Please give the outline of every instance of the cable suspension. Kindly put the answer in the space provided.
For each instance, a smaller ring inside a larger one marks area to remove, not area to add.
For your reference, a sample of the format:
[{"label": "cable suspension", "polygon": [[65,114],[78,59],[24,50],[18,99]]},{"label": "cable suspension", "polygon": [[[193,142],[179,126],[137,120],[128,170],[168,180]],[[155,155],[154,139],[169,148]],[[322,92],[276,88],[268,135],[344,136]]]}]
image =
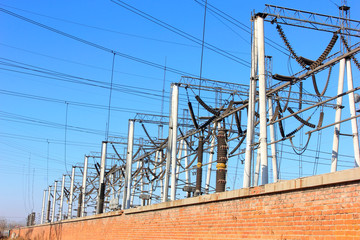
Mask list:
[{"label": "cable suspension", "polygon": [[330,41],[328,45],[324,51],[320,56],[314,63],[310,65],[310,69],[312,69],[312,70],[319,66],[326,58],[334,46],[338,38],[337,32],[336,32],[332,34],[334,35],[333,36]]}]

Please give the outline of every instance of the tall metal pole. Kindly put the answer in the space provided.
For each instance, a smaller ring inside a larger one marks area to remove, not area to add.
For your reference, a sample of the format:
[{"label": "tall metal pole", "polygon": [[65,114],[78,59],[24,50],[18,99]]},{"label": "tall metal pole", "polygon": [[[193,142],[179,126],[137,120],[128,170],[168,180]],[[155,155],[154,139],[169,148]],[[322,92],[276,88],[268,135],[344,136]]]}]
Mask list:
[{"label": "tall metal pole", "polygon": [[[331,171],[331,172],[335,172],[337,169],[338,154],[339,146],[340,123],[339,123],[334,126],[333,146],[332,150]],[[345,59],[341,59],[340,62],[339,66],[339,71],[338,88],[337,95],[343,93],[344,82],[345,66]],[[342,96],[338,98],[337,99],[336,105],[335,122],[339,122],[341,120],[342,106]]]},{"label": "tall metal pole", "polygon": [[62,178],[61,192],[60,199],[60,204],[59,209],[58,220],[60,221],[62,220],[63,208],[64,191],[65,187],[65,175],[63,175]]},{"label": "tall metal pole", "polygon": [[173,84],[172,87],[172,91],[171,112],[172,124],[171,129],[172,127],[171,155],[171,197],[170,195],[171,200],[175,200],[176,198],[176,177],[177,157],[177,138],[178,118],[178,105],[179,91],[179,87],[177,84]]},{"label": "tall metal pole", "polygon": [[75,171],[75,166],[73,166],[72,169],[71,181],[70,188],[70,193],[68,207],[68,219],[71,219],[72,217],[72,209],[73,197],[74,187]]},{"label": "tall metal pole", "polygon": [[44,222],[44,216],[45,208],[46,194],[46,190],[44,190],[43,197],[42,206],[41,215],[40,224],[43,224]]},{"label": "tall metal pole", "polygon": [[259,92],[259,101],[260,123],[260,140],[261,162],[261,176],[262,184],[268,184],[268,163],[267,140],[267,125],[266,92],[266,83],[265,60],[264,35],[264,19],[262,15],[258,14],[256,18],[257,24],[258,58]]},{"label": "tall metal pole", "polygon": [[[357,122],[356,118],[352,118],[351,121],[353,139],[354,153],[355,163],[356,167],[360,167],[360,157],[359,142],[358,129]],[[353,82],[351,64],[351,60],[349,57],[347,60],[346,58],[347,75],[348,91],[353,90]],[[354,92],[352,92],[348,94],[349,98],[350,117],[354,117],[356,114],[355,104],[354,97]]]},{"label": "tall metal pole", "polygon": [[46,218],[46,222],[50,222],[50,216],[51,200],[50,201],[51,193],[51,186],[49,186],[48,191],[48,199],[47,197],[48,201],[47,208]]},{"label": "tall metal pole", "polygon": [[250,187],[251,181],[251,162],[253,150],[252,147],[254,135],[254,123],[255,101],[256,89],[257,81],[256,83],[257,63],[257,44],[258,46],[257,39],[257,25],[255,19],[252,19],[253,27],[252,41],[251,58],[251,73],[250,77],[249,98],[247,120],[246,144],[245,157],[244,171],[243,178],[243,187],[246,188]]},{"label": "tall metal pole", "polygon": [[215,146],[216,130],[216,125],[219,123],[214,123],[213,128],[212,139],[210,145],[209,161],[208,163],[206,179],[205,186],[205,194],[208,194],[209,192],[210,182],[211,176],[211,172],[213,163],[214,151]]},{"label": "tall metal pole", "polygon": [[106,163],[107,147],[107,142],[105,141],[102,142],[101,161],[100,166],[99,185],[99,189],[98,193],[97,200],[96,214],[100,214],[103,213],[104,206],[104,202],[105,184],[105,180],[104,182],[105,174]]},{"label": "tall metal pole", "polygon": [[127,147],[126,166],[125,179],[124,183],[123,202],[122,209],[128,209],[130,206],[131,186],[132,165],[133,155],[133,151],[134,131],[134,120],[130,118],[129,122],[128,131],[128,143]]},{"label": "tall metal pole", "polygon": [[85,156],[84,159],[84,163],[83,174],[81,194],[82,195],[81,204],[81,217],[84,217],[85,215],[85,204],[86,186],[87,173],[88,165],[88,156]]},{"label": "tall metal pole", "polygon": [[[271,146],[272,163],[273,173],[273,182],[277,182],[278,180],[278,176],[277,161],[276,150],[277,152],[276,146],[276,142],[275,144],[276,139],[275,132],[274,124],[272,123],[271,123],[269,128],[270,130],[270,138],[272,143]],[[272,119],[273,117],[273,107],[272,98],[270,97],[268,98],[269,112],[269,119]]]},{"label": "tall metal pole", "polygon": [[54,222],[55,218],[55,212],[56,202],[57,186],[57,181],[55,181],[54,185],[53,196],[52,211],[51,218],[51,222]]}]

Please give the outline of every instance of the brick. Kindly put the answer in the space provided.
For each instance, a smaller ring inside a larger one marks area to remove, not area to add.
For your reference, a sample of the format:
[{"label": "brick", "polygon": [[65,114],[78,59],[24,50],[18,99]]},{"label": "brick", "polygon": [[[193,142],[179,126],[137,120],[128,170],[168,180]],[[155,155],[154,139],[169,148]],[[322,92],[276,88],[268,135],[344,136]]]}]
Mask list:
[{"label": "brick", "polygon": [[[107,217],[93,216],[77,219],[68,220],[53,224],[47,224],[12,230],[25,239],[36,239],[40,240],[55,239],[82,239],[185,239],[341,239],[360,239],[360,173],[359,168],[340,172],[293,180],[253,188],[236,190],[222,194],[215,194],[160,204],[118,212],[105,213]],[[351,175],[358,178],[351,179]]]}]

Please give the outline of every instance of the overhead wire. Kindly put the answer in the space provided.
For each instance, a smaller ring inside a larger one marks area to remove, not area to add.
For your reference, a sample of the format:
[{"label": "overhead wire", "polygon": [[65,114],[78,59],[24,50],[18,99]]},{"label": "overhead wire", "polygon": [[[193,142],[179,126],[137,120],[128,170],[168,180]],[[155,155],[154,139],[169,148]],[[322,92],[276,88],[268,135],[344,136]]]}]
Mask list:
[{"label": "overhead wire", "polygon": [[106,32],[113,33],[121,35],[126,36],[137,38],[154,41],[160,42],[177,45],[189,47],[199,47],[197,46],[183,43],[171,41],[169,41],[162,39],[148,37],[139,35],[122,32],[107,28],[95,26],[78,22],[56,17],[50,16],[32,11],[26,10],[20,8],[7,5],[0,3],[0,5],[4,6],[5,7],[15,9],[24,12],[32,14],[54,20],[72,24],[92,29],[94,29]]},{"label": "overhead wire", "polygon": [[115,57],[116,55],[114,53],[112,63],[112,68],[110,84],[109,98],[108,109],[108,113],[106,125],[105,135],[105,139],[107,142],[109,135],[110,122],[111,106],[111,102],[113,86],[114,69],[115,61]]},{"label": "overhead wire", "polygon": [[[139,58],[120,52],[92,42],[86,40],[81,38],[51,27],[41,23],[25,17],[3,8],[0,8],[0,11],[9,15],[17,18],[32,24],[53,32],[58,34],[64,36],[82,43],[93,47],[106,52],[114,54],[114,53],[119,56],[144,64],[151,66],[156,68],[163,69],[163,65],[159,64]],[[174,68],[168,67],[168,71],[172,72],[179,75],[187,75],[197,77],[196,75],[179,70],[178,70]]]},{"label": "overhead wire", "polygon": [[66,106],[65,120],[64,135],[64,161],[66,173],[69,174],[67,167],[67,135],[68,119],[68,103],[65,102]]},{"label": "overhead wire", "polygon": [[[70,105],[89,108],[107,110],[108,106],[97,104],[88,103],[82,102],[72,101],[61,99],[47,97],[29,94],[18,92],[11,91],[0,89],[0,94],[5,95],[7,95],[15,97],[25,98],[35,100],[47,102],[50,102],[62,104],[67,103]],[[155,111],[151,111],[144,109],[145,110],[140,109],[126,108],[111,106],[111,111],[125,112],[132,113],[137,113],[140,111],[146,113],[156,113]]]},{"label": "overhead wire", "polygon": [[[8,112],[2,111],[0,111],[0,119],[6,121],[23,123],[35,125],[48,127],[60,129],[64,129],[65,125],[63,124],[58,123],[39,119],[25,116]],[[93,129],[76,126],[71,125],[67,125],[67,130],[76,131],[91,134],[100,135],[104,135],[104,131],[100,130]],[[120,134],[118,133],[113,132],[112,134],[115,136],[120,136]]]},{"label": "overhead wire", "polygon": [[[210,11],[222,18],[231,23],[242,30],[249,34],[251,34],[251,28],[223,11],[213,5],[209,3],[208,2],[208,7],[209,11]],[[268,37],[265,36],[265,44],[266,44],[272,47],[282,53],[286,55],[291,55],[288,53],[288,49],[285,48]],[[201,5],[204,5],[205,0],[193,0],[196,2]]]},{"label": "overhead wire", "polygon": [[[140,16],[162,27],[183,37],[187,39],[200,45],[201,45],[202,41],[198,38],[183,31],[157,18],[153,17],[153,16],[142,11],[120,0],[110,0],[114,3]],[[247,61],[234,55],[211,44],[205,42],[204,45],[206,48],[215,52],[240,64],[248,68],[250,68],[250,62]]]},{"label": "overhead wire", "polygon": [[[83,63],[67,59],[57,57],[41,53],[33,51],[28,50],[10,45],[8,44],[0,43],[0,45],[10,48],[20,51],[47,58],[52,59],[59,61],[65,62],[82,66],[87,67],[93,69],[97,69],[105,71],[111,72],[111,69],[109,69],[102,67],[94,65],[88,64]],[[154,77],[147,76],[121,71],[114,70],[115,73],[117,73],[132,76],[155,80],[162,81],[162,79]]]},{"label": "overhead wire", "polygon": [[[50,79],[67,82],[88,85],[88,86],[97,87],[105,89],[110,89],[109,83],[92,79],[80,77],[59,72],[27,64],[7,59],[6,58],[4,62],[0,60],[0,65],[8,66],[14,68],[19,68],[26,71],[22,71],[9,68],[0,68],[0,70],[10,71],[13,72]],[[151,92],[159,92],[158,90],[150,89],[149,88],[135,87],[129,85],[117,84],[113,84],[113,90],[118,91],[129,94],[147,98],[158,100],[162,95]],[[1,59],[5,58],[0,58]]]},{"label": "overhead wire", "polygon": [[[202,35],[201,50],[200,68],[199,81],[199,90],[198,94],[200,98],[201,90],[200,92],[202,82],[202,78],[203,64],[204,48],[205,40],[206,20],[207,6],[207,0],[206,0],[204,8],[204,12],[203,27]],[[198,104],[198,117],[200,112],[199,103]]]}]

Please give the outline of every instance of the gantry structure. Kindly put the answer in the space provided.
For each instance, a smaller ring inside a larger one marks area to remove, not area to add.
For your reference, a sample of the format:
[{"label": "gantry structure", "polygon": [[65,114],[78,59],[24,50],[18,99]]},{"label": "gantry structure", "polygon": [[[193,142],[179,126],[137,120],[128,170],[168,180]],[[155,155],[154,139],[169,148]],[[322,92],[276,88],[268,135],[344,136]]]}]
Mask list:
[{"label": "gantry structure", "polygon": [[[94,152],[84,157],[84,163],[73,166],[71,175],[64,175],[51,186],[44,190],[41,217],[41,223],[56,221],[122,209],[126,209],[200,195],[226,191],[231,180],[229,166],[239,163],[243,164],[242,184],[244,188],[280,181],[279,159],[282,154],[284,143],[290,143],[290,147],[300,156],[306,151],[312,134],[319,133],[324,129],[333,128],[333,143],[329,159],[331,172],[337,171],[339,159],[339,146],[340,136],[351,137],[354,151],[353,165],[358,168],[360,164],[359,139],[358,134],[356,102],[360,100],[355,94],[360,86],[353,86],[352,71],[352,62],[360,70],[356,55],[360,50],[360,43],[356,40],[360,37],[359,21],[350,19],[350,8],[344,4],[339,7],[340,16],[338,17],[276,6],[267,5],[263,12],[252,14],[251,22],[252,28],[251,67],[249,84],[240,84],[235,81],[222,81],[184,76],[177,82],[171,84],[170,109],[169,116],[138,113],[128,122],[128,137],[111,137],[102,143],[100,153]],[[331,33],[329,44],[321,47],[325,49],[317,59],[308,59],[298,54],[292,46],[285,32],[284,26]],[[287,50],[291,61],[295,61],[300,69],[297,73],[287,75],[272,72],[274,58],[265,54],[265,25],[277,32]],[[337,93],[327,96],[332,70],[339,65],[337,88]],[[319,90],[318,81],[321,73],[328,71],[323,90]],[[351,121],[351,135],[341,131],[341,124]],[[295,136],[308,138],[305,143],[299,147],[295,146]],[[341,120],[343,108],[348,109],[350,117]],[[325,113],[335,111],[335,120],[330,120],[329,113],[325,118]],[[343,99],[347,94],[350,105],[345,107]],[[344,91],[345,71],[347,78],[347,91]],[[335,51],[334,46],[338,43],[340,51]],[[351,46],[350,39],[355,39],[356,43]],[[311,91],[306,85],[312,84]],[[134,138],[136,134],[144,137]],[[135,134],[140,129],[141,133]]]}]

